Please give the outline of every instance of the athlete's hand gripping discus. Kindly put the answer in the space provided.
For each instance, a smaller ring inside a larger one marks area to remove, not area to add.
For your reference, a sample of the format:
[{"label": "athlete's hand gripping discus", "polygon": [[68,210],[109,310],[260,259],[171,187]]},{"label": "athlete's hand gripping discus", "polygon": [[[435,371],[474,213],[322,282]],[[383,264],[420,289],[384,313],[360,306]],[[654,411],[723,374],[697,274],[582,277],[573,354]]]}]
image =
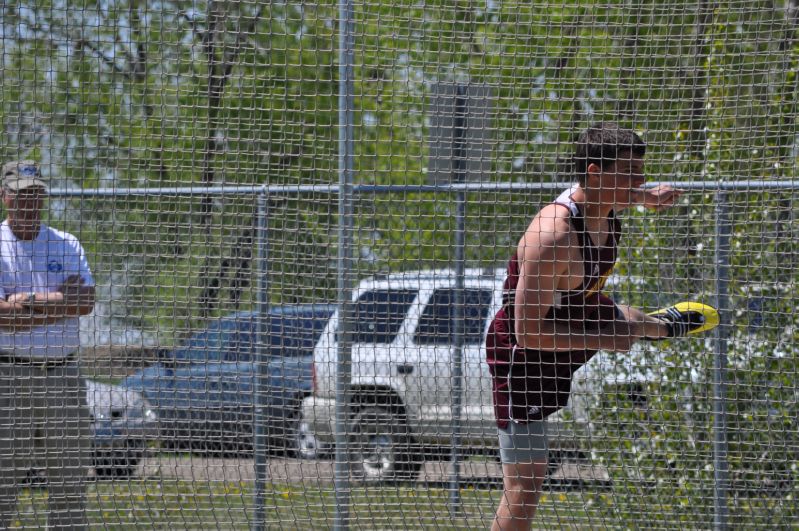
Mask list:
[{"label": "athlete's hand gripping discus", "polygon": [[647,314],[665,322],[668,328],[668,336],[664,338],[645,338],[651,340],[666,339],[676,337],[682,337],[696,335],[709,331],[719,325],[720,319],[718,311],[711,306],[696,302],[682,302],[673,306]]}]

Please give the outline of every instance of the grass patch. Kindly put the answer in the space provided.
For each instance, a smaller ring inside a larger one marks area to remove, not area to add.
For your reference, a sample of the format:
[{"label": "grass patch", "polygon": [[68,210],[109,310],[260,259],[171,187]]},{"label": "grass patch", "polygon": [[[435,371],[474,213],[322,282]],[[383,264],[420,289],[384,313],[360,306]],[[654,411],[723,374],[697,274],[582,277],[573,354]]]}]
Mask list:
[{"label": "grass patch", "polygon": [[[108,529],[249,529],[255,514],[253,496],[254,485],[250,482],[196,482],[168,479],[145,479],[95,483],[88,487],[88,511],[91,525]],[[489,527],[500,494],[499,490],[462,489],[462,514],[450,515],[448,507],[448,490],[408,486],[393,487],[357,487],[351,491],[350,528],[355,529],[484,529]],[[331,486],[323,488],[296,483],[286,484],[268,483],[265,494],[265,516],[268,529],[328,529],[332,527],[335,515],[335,495]],[[567,526],[578,526],[582,528],[606,527],[609,522],[602,522],[601,515],[587,512],[583,493],[547,493],[543,499],[538,521],[542,528],[561,528]],[[46,489],[25,489],[21,494],[18,509],[19,515],[13,527],[39,529],[45,526]]]},{"label": "grass patch", "polygon": [[[88,486],[88,513],[93,529],[198,529],[247,530],[251,528],[255,515],[253,482],[192,481],[163,478],[122,480],[94,483]],[[703,527],[701,522],[712,522],[712,500],[702,498],[687,506],[669,496],[655,498],[644,490],[634,493],[593,490],[589,489],[564,492],[545,492],[536,521],[535,529],[674,529],[686,525],[692,528]],[[352,488],[350,500],[350,529],[472,530],[489,528],[501,493],[500,488],[462,488],[462,513],[450,515],[448,490],[420,484],[414,485]],[[335,495],[332,486],[320,485],[308,477],[304,483],[268,483],[264,494],[266,529],[331,529],[335,519]],[[770,523],[779,528],[793,528],[785,514],[793,514],[791,496],[781,500],[761,500],[763,507],[754,502],[731,504],[731,520],[737,528],[762,528]],[[40,529],[45,528],[46,489],[27,489],[21,492],[18,518],[11,528]]]},{"label": "grass patch", "polygon": [[[247,530],[251,528],[255,514],[253,482],[193,481],[166,479],[123,480],[95,483],[88,486],[88,514],[93,529],[198,529]],[[501,493],[500,489],[461,489],[462,513],[450,515],[448,490],[420,484],[394,487],[356,487],[351,492],[350,529],[419,529],[454,530],[485,529],[489,527]],[[634,495],[589,490],[545,493],[536,520],[536,529],[673,529],[684,525],[701,527],[700,522],[712,521],[712,507],[706,506],[712,500],[700,499],[692,511],[668,497],[655,500],[642,491]],[[335,519],[335,496],[332,486],[321,486],[309,479],[304,483],[268,483],[264,494],[266,529],[331,529]],[[731,507],[731,521],[741,528],[762,528],[768,521],[779,527],[794,528],[781,516],[793,502],[790,496],[782,500],[770,500],[762,507],[752,502],[741,507],[740,502]],[[10,528],[41,529],[45,527],[46,489],[26,489],[21,492],[17,518]]]}]

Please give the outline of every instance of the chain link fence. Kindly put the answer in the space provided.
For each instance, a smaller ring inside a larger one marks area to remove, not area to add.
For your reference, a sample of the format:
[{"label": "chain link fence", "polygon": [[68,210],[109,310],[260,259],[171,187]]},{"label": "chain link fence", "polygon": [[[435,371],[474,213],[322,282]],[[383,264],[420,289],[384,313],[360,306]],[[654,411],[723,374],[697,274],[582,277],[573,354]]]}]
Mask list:
[{"label": "chain link fence", "polygon": [[[686,299],[719,307],[723,325],[702,338],[640,344],[628,354],[601,353],[576,374],[570,406],[549,419],[550,465],[535,525],[556,528],[793,528],[797,519],[797,256],[796,4],[787,2],[360,2],[43,2],[34,0],[0,5],[0,151],[3,161],[36,159],[51,189],[43,220],[80,239],[97,285],[94,311],[80,318],[79,362],[92,429],[81,449],[86,475],[61,481],[70,454],[28,451],[44,440],[77,438],[76,432],[32,431],[23,438],[4,428],[0,477],[19,476],[0,495],[7,527],[41,529],[67,498],[85,492],[88,526],[198,529],[349,528],[367,529],[488,528],[503,490],[484,343],[486,327],[500,305],[506,262],[533,215],[575,179],[571,161],[574,136],[591,123],[609,119],[640,132],[648,144],[646,171],[650,183],[671,183],[687,190],[675,207],[662,212],[624,211],[620,259],[605,290],[616,300],[652,311]],[[38,414],[5,389],[0,410]],[[31,396],[45,384],[30,378]]]}]

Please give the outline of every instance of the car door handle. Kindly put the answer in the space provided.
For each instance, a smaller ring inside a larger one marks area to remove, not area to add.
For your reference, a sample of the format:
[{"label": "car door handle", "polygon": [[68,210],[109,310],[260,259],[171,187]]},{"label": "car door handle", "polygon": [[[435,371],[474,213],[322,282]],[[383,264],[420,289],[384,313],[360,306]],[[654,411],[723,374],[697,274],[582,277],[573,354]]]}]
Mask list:
[{"label": "car door handle", "polygon": [[399,364],[401,365],[397,365],[396,369],[398,375],[408,375],[414,372],[414,366],[409,364]]}]

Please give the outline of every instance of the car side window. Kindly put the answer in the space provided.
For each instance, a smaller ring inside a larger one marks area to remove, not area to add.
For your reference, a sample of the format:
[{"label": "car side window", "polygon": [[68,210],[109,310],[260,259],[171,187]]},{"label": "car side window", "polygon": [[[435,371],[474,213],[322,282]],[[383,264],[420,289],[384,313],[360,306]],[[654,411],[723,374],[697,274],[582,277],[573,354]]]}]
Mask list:
[{"label": "car side window", "polygon": [[387,344],[392,343],[399,331],[410,307],[417,295],[417,290],[388,289],[365,292],[357,301],[354,308],[353,339],[355,343]]},{"label": "car side window", "polygon": [[[454,289],[438,289],[433,294],[422,315],[414,335],[414,343],[421,345],[443,345],[454,344],[454,318],[456,314]],[[492,293],[486,290],[474,289],[465,289],[463,293],[464,335],[464,344],[478,344],[482,342],[484,329],[492,298]]]},{"label": "car side window", "polygon": [[318,340],[327,323],[329,316],[301,315],[273,320],[267,339],[270,355],[278,357],[312,355],[314,346]]}]

